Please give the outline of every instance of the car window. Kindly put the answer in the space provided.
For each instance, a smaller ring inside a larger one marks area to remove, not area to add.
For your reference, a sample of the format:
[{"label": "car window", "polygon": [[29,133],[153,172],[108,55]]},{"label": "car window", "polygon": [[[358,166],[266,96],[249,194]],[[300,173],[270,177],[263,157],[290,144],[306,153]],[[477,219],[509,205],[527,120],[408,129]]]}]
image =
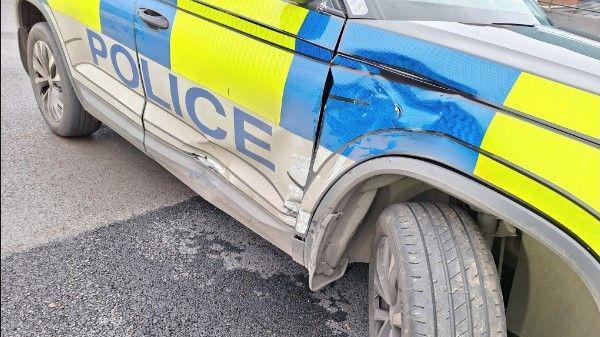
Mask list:
[{"label": "car window", "polygon": [[480,24],[512,24],[527,25],[546,24],[547,22],[539,6],[530,0],[346,0],[346,6],[351,17],[365,17],[389,20],[434,21],[447,21]]}]

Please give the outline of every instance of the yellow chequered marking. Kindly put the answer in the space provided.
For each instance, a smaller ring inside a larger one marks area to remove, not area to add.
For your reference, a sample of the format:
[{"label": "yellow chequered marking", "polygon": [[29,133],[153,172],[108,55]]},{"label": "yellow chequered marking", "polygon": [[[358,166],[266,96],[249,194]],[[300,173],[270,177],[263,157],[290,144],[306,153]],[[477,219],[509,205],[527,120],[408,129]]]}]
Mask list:
[{"label": "yellow chequered marking", "polygon": [[[308,12],[306,9],[282,0],[200,0],[203,2],[253,20],[268,26],[279,29],[292,34],[297,34]],[[194,8],[194,0],[179,0],[178,5],[183,8]]]},{"label": "yellow chequered marking", "polygon": [[487,157],[480,155],[478,159],[474,174],[521,199],[535,207],[562,224],[583,241],[596,253],[600,255],[600,222],[590,214],[567,199],[553,191],[531,179]]},{"label": "yellow chequered marking", "polygon": [[566,85],[523,72],[518,78],[506,99],[504,105],[513,109],[594,138],[600,139],[600,96]]},{"label": "yellow chequered marking", "polygon": [[71,17],[77,20],[86,26],[96,31],[101,31],[100,8],[100,0],[48,0],[49,6],[54,10]]},{"label": "yellow chequered marking", "polygon": [[[180,1],[180,7],[203,18],[209,19],[219,23],[224,24],[231,28],[284,47],[294,51],[296,39],[292,36],[285,34],[277,30],[285,31],[291,34],[297,34],[308,12],[298,11],[296,15],[292,15],[286,20],[287,24],[282,27],[274,26],[264,23],[265,25],[270,26],[275,29],[270,29],[249,21],[204,5],[194,1]],[[288,12],[285,8],[299,8],[288,4],[287,6],[283,7],[282,12]]]},{"label": "yellow chequered marking", "polygon": [[[253,113],[275,124],[280,123],[282,100],[287,76],[295,53],[268,44],[202,19],[185,11],[177,10],[171,35],[171,67],[173,71],[232,101]],[[204,15],[211,15],[211,19],[231,20],[225,24],[243,25],[243,29],[259,29],[217,13],[212,13],[203,6],[197,6],[188,0],[180,1],[179,5],[191,12],[202,10]],[[226,9],[234,11],[239,9],[241,15],[253,13],[249,4],[242,5],[227,1],[218,1],[221,7],[228,3],[232,6]],[[275,24],[272,9],[265,13],[253,15],[262,18],[264,23],[268,25]],[[298,21],[293,26],[288,23],[277,23],[287,29],[300,29],[302,22]],[[246,1],[255,4],[254,12],[263,7],[259,1]],[[283,39],[278,42],[293,47],[293,41]],[[291,5],[284,3],[278,7],[283,11]],[[269,39],[277,39],[277,36],[270,36]],[[266,34],[264,30],[258,33]],[[279,13],[279,16],[287,14]]]},{"label": "yellow chequered marking", "polygon": [[508,115],[501,113],[496,113],[489,126],[480,147],[485,150],[507,160],[516,165],[562,188],[596,210],[600,210],[600,150],[592,146]]}]

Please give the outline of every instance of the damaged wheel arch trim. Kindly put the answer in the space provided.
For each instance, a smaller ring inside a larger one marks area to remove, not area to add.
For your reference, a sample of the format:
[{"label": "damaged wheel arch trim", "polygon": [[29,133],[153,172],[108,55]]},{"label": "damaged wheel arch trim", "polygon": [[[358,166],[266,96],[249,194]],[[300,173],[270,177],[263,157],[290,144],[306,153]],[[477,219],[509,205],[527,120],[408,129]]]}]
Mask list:
[{"label": "damaged wheel arch trim", "polygon": [[[469,204],[487,213],[492,214],[535,238],[559,256],[573,268],[584,282],[594,299],[596,305],[600,310],[600,271],[597,266],[598,261],[576,241],[554,225],[537,214],[512,200],[472,179],[448,169],[426,161],[407,157],[390,156],[373,159],[360,164],[349,170],[332,185],[324,196],[313,214],[306,232],[306,241],[304,253],[304,263],[309,271],[310,286],[312,290],[317,290],[342,277],[348,263],[347,259],[341,258],[334,273],[328,271],[330,275],[320,274],[318,268],[323,262],[328,239],[327,235],[333,232],[333,228],[339,224],[334,220],[338,215],[337,205],[355,188],[373,177],[391,175],[414,178]],[[340,257],[347,247],[334,247]],[[354,234],[354,230],[345,230],[346,233]]]}]

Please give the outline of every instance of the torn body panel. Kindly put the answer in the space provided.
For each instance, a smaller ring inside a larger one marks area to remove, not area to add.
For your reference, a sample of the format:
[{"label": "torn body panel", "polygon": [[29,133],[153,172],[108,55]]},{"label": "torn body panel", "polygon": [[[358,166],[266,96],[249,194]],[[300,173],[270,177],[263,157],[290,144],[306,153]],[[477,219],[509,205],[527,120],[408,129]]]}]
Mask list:
[{"label": "torn body panel", "polygon": [[[456,33],[457,25],[405,23],[389,23],[349,20],[332,67],[333,85],[325,107],[318,148],[312,168],[312,179],[300,209],[311,214],[332,184],[354,166],[373,158],[391,155],[411,156],[438,163],[485,183],[519,200],[527,207],[550,219],[557,226],[571,235],[596,256],[600,250],[600,190],[591,186],[600,186],[600,157],[599,153],[600,107],[599,85],[592,88],[585,83],[600,83],[600,76],[594,72],[581,73],[582,67],[600,64],[594,55],[600,50],[592,42],[580,39],[565,42],[560,32],[544,32],[564,42],[560,47],[542,39],[531,39],[531,45],[545,44],[544,49],[567,57],[576,52],[575,71],[569,73],[559,59],[551,62],[534,51],[523,57],[524,49],[509,49],[504,40],[518,33],[521,39],[524,33],[497,27],[484,27],[488,32],[497,34],[501,40],[492,47],[487,39],[485,48],[477,49],[484,37],[468,29],[466,37]],[[441,26],[448,29],[442,33],[455,43],[450,47],[434,39],[433,31],[439,32]],[[526,71],[539,71],[534,60],[547,64],[547,71],[537,76]],[[413,37],[405,26],[415,26],[417,38]],[[589,91],[563,84],[577,82]],[[561,119],[565,111],[571,111],[571,120]],[[521,66],[524,70],[509,66],[508,62]],[[306,224],[298,224],[297,229],[306,228]],[[521,56],[523,62],[511,62]],[[542,98],[553,102],[551,107]],[[382,42],[372,36],[384,37]]]}]

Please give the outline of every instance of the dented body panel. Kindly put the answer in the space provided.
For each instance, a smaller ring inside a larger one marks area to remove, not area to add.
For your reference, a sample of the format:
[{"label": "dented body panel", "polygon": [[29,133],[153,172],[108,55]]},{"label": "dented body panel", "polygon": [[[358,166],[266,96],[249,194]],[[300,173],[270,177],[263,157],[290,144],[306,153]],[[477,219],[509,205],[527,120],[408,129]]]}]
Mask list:
[{"label": "dented body panel", "polygon": [[[372,158],[387,155],[407,155],[434,161],[457,170],[491,185],[547,215],[587,244],[589,249],[597,255],[600,250],[599,218],[600,200],[600,155],[598,151],[600,132],[600,73],[599,46],[594,42],[585,40],[565,46],[552,45],[545,48],[561,50],[558,60],[569,59],[569,67],[579,67],[568,72],[563,65],[546,62],[543,76],[505,64],[520,53],[526,53],[528,46],[506,50],[495,61],[472,55],[478,51],[470,44],[456,44],[452,48],[396,33],[379,23],[375,26],[361,22],[348,22],[332,67],[333,84],[325,110],[315,170],[321,170],[325,180],[331,180],[335,173]],[[521,34],[504,28],[485,27],[500,36]],[[554,79],[589,87],[588,91],[560,83]],[[529,56],[544,61],[534,50]],[[584,74],[579,74],[585,66],[593,70]],[[577,54],[572,65],[570,55]],[[543,77],[547,72],[555,79]],[[371,36],[383,38],[383,43]],[[543,43],[535,40],[531,44]]]}]

